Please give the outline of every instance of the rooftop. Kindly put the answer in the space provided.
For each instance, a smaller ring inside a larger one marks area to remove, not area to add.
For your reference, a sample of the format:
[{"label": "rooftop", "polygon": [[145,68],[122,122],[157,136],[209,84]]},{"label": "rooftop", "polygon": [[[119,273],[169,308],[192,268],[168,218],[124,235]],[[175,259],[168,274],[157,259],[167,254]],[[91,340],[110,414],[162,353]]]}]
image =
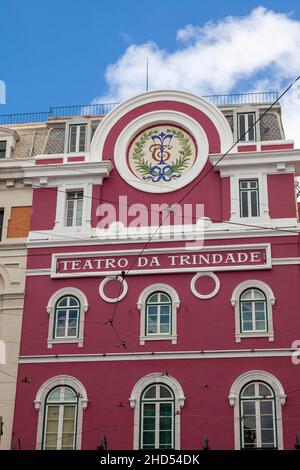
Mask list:
[{"label": "rooftop", "polygon": [[[103,116],[110,112],[119,103],[100,103],[98,104],[93,104],[69,106],[51,107],[50,106],[49,111],[13,114],[0,114],[0,126],[3,125],[45,122],[49,120],[66,117],[81,116]],[[233,106],[247,104],[257,105],[274,103],[278,98],[278,92],[272,92],[246,93],[225,94],[202,96],[215,105],[220,107]]]}]

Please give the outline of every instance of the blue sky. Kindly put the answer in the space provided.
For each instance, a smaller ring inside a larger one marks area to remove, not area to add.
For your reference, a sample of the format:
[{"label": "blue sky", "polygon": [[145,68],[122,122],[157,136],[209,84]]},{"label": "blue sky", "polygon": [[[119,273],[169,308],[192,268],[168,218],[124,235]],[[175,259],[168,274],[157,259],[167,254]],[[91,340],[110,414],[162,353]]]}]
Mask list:
[{"label": "blue sky", "polygon": [[[296,75],[298,63],[293,60],[293,53],[284,68],[289,68],[289,62],[294,64],[290,71],[283,73],[282,56],[290,47],[288,42],[283,50],[273,50],[273,46],[266,45],[266,55],[270,46],[270,59],[266,66],[237,66],[237,52],[244,60],[248,53],[248,45],[240,51],[242,22],[242,17],[249,18],[248,28],[254,28],[252,44],[257,40],[256,49],[250,51],[252,63],[265,39],[255,35],[257,16],[250,13],[260,5],[267,9],[259,13],[258,17],[269,24],[274,41],[286,38],[294,27],[291,38],[295,44],[300,36],[300,14],[297,1],[241,1],[160,0],[88,0],[84,1],[54,0],[47,2],[39,0],[1,0],[0,7],[1,20],[0,39],[0,79],[6,82],[6,104],[0,104],[0,114],[48,110],[49,106],[84,104],[97,100],[121,100],[144,89],[144,67],[146,56],[150,57],[150,88],[169,87],[185,88],[188,82],[192,91],[204,94],[273,87],[282,87]],[[224,33],[228,43],[234,42],[237,50],[232,47],[232,58],[222,65],[222,57],[225,53],[221,46]],[[205,61],[211,49],[206,49],[208,42],[210,47],[217,43],[215,61],[219,66],[212,81],[211,76],[215,67],[211,60]],[[192,71],[197,68],[202,70],[202,75],[194,77]],[[235,37],[227,29],[233,30],[236,24],[239,28]],[[186,71],[186,77],[180,82],[182,66]],[[291,14],[281,21],[277,13]],[[235,17],[229,25],[226,19],[230,15]],[[277,20],[282,23],[282,31],[276,24]],[[207,79],[203,76],[207,67]],[[266,29],[263,22],[260,30]],[[272,21],[275,26],[272,33]],[[269,10],[275,12],[271,16]]]}]

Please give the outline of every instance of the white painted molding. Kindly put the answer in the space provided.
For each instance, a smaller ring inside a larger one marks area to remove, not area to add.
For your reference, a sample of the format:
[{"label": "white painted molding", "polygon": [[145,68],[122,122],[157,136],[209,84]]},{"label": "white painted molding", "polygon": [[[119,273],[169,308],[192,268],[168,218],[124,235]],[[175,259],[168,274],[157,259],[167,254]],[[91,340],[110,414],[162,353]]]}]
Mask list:
[{"label": "white painted molding", "polygon": [[[273,313],[273,308],[272,308],[275,304],[276,299],[272,290],[265,282],[255,279],[251,279],[243,282],[236,286],[233,292],[230,300],[231,304],[234,309],[235,319],[235,334],[236,342],[240,342],[242,338],[259,337],[265,337],[269,338],[269,341],[274,341]],[[266,298],[267,308],[267,313],[268,331],[264,332],[241,332],[240,305],[239,299],[243,292],[248,289],[253,289],[251,288],[261,290],[265,294]]]},{"label": "white painted molding", "polygon": [[[128,291],[128,286],[127,282],[123,277],[120,281],[119,277],[113,276],[106,276],[101,282],[99,286],[99,291],[100,297],[104,300],[109,303],[115,303],[121,301],[126,295]],[[111,298],[105,295],[104,290],[105,285],[112,280],[116,280],[122,284],[123,288],[123,289],[119,296],[114,298]]]},{"label": "white painted molding", "polygon": [[112,158],[112,155],[103,155],[103,148],[108,135],[113,126],[126,114],[136,108],[145,104],[161,101],[173,101],[183,103],[191,106],[200,110],[209,117],[216,127],[220,137],[221,145],[221,152],[226,152],[232,146],[233,140],[233,136],[228,121],[220,110],[215,106],[205,99],[187,92],[171,90],[161,90],[157,91],[153,91],[141,94],[122,102],[121,104],[117,106],[109,113],[103,119],[96,130],[91,143],[91,160],[94,161],[105,158]]},{"label": "white painted molding", "polygon": [[37,393],[34,401],[34,405],[39,414],[38,419],[37,434],[36,449],[40,450],[42,447],[43,427],[44,415],[44,403],[49,392],[54,388],[60,386],[70,386],[77,393],[78,399],[77,433],[76,436],[76,448],[78,451],[81,447],[82,434],[83,412],[87,407],[88,403],[88,398],[86,390],[82,383],[77,379],[71,376],[65,375],[57,375],[59,376],[52,377],[42,384]]},{"label": "white painted molding", "polygon": [[279,357],[285,358],[292,357],[296,349],[288,347],[288,348],[247,349],[223,350],[182,351],[167,351],[143,352],[139,351],[128,353],[112,353],[90,354],[64,354],[21,356],[19,362],[23,364],[48,363],[61,363],[100,362],[133,361],[139,361],[141,356],[145,361],[162,360],[177,360],[196,359],[200,360],[213,359],[219,359],[253,358],[262,357],[272,358]]},{"label": "white painted molding", "polygon": [[[219,292],[220,288],[220,281],[218,277],[212,272],[199,272],[192,278],[190,286],[191,290],[195,297],[199,298],[200,299],[209,299],[214,297]],[[215,283],[215,286],[211,293],[207,294],[202,294],[197,291],[195,285],[198,279],[205,276],[209,277],[213,279]]]},{"label": "white painted molding", "polygon": [[[47,305],[46,310],[49,315],[49,320],[48,333],[47,344],[48,348],[52,348],[53,344],[72,343],[77,343],[79,347],[82,347],[84,339],[83,337],[84,329],[84,324],[85,314],[88,310],[88,301],[86,296],[83,292],[76,288],[72,287],[64,287],[53,293],[49,300]],[[53,333],[55,317],[55,307],[58,300],[62,297],[67,295],[76,297],[78,299],[80,306],[79,329],[78,338],[54,338]]]},{"label": "white painted molding", "polygon": [[[162,110],[148,113],[139,117],[130,123],[120,134],[117,140],[115,147],[114,161],[117,169],[120,175],[127,183],[141,191],[152,193],[168,193],[179,189],[185,186],[194,180],[199,174],[205,165],[208,157],[209,145],[206,134],[196,121],[183,113],[172,111],[164,111]],[[186,130],[195,139],[198,154],[193,166],[177,180],[173,180],[170,184],[164,186],[160,185],[155,185],[143,180],[137,176],[133,174],[127,163],[127,161],[124,157],[133,138],[145,129],[151,126],[158,126],[161,124],[179,126]]]},{"label": "white painted molding", "polygon": [[[146,341],[153,341],[168,340],[175,344],[177,343],[177,311],[180,306],[180,299],[176,290],[171,286],[167,284],[161,283],[156,283],[148,286],[140,293],[137,303],[137,307],[140,312],[140,335],[139,337],[141,345],[144,345]],[[171,316],[172,320],[171,329],[171,334],[167,335],[166,334],[162,335],[159,334],[155,335],[146,335],[146,303],[147,299],[151,294],[156,292],[162,292],[168,294],[172,301],[172,312]]]},{"label": "white painted molding", "polygon": [[133,447],[136,451],[139,447],[139,438],[140,416],[140,399],[143,392],[149,385],[159,383],[165,384],[167,386],[173,391],[175,400],[175,434],[174,438],[175,444],[175,449],[180,449],[180,409],[184,406],[185,400],[185,396],[182,388],[179,382],[173,377],[161,372],[155,372],[142,377],[135,385],[130,395],[129,401],[131,408],[134,409],[134,440]]},{"label": "white painted molding", "polygon": [[276,416],[278,447],[281,451],[283,448],[282,413],[281,408],[286,402],[286,395],[282,385],[278,379],[273,375],[271,373],[259,370],[252,370],[247,372],[246,372],[237,378],[232,385],[229,394],[228,398],[230,406],[234,408],[234,425],[235,449],[238,450],[241,448],[240,433],[240,415],[239,398],[241,391],[246,384],[255,381],[260,381],[265,382],[272,387],[275,396]]}]

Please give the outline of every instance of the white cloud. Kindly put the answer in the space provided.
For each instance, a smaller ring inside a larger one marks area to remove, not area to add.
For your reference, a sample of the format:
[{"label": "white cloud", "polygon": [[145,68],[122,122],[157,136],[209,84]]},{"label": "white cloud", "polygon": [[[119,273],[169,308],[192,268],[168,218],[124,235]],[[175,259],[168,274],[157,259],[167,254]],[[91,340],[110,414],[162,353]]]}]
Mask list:
[{"label": "white cloud", "polygon": [[[187,25],[177,32],[177,49],[171,54],[153,42],[138,45],[131,44],[117,62],[108,66],[106,72],[108,91],[105,96],[98,97],[93,102],[121,101],[144,91],[146,82],[146,62],[149,57],[149,81],[151,90],[168,88],[185,90],[201,95],[236,92],[240,90],[245,91],[264,91],[281,90],[300,73],[300,23],[287,14],[273,12],[262,7],[258,7],[245,17],[227,17],[216,23],[210,22],[202,26]],[[287,138],[294,138],[300,147],[300,115],[298,111],[300,102],[300,88],[295,87],[282,101],[284,123]]]}]

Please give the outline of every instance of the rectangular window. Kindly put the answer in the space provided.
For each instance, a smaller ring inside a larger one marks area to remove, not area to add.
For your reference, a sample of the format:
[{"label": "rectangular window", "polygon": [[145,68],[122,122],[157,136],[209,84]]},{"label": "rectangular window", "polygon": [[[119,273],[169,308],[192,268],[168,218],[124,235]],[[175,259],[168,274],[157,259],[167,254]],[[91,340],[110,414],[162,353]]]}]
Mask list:
[{"label": "rectangular window", "polygon": [[254,125],[253,127],[255,120],[255,114],[254,112],[252,113],[240,113],[237,115],[238,123],[238,138],[239,138],[241,142],[246,142],[255,141],[256,139],[256,130]]},{"label": "rectangular window", "polygon": [[4,158],[6,157],[6,153],[7,143],[6,141],[0,141],[0,158]]},{"label": "rectangular window", "polygon": [[4,209],[0,209],[0,242],[2,239],[3,227],[4,213]]},{"label": "rectangular window", "polygon": [[240,204],[240,217],[259,217],[259,195],[258,180],[242,180],[239,182]]},{"label": "rectangular window", "polygon": [[86,149],[86,145],[87,125],[85,124],[80,124],[78,125],[71,125],[69,128],[69,144],[68,146],[69,152],[84,152]]},{"label": "rectangular window", "polygon": [[67,193],[66,206],[66,227],[77,226],[82,226],[82,220],[83,198],[83,191],[73,191]]}]

